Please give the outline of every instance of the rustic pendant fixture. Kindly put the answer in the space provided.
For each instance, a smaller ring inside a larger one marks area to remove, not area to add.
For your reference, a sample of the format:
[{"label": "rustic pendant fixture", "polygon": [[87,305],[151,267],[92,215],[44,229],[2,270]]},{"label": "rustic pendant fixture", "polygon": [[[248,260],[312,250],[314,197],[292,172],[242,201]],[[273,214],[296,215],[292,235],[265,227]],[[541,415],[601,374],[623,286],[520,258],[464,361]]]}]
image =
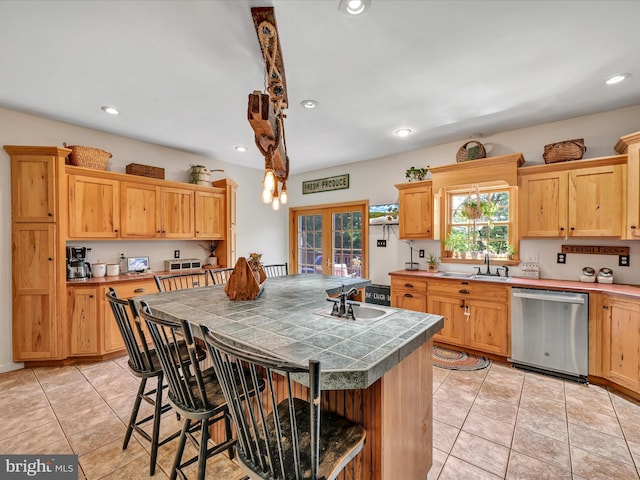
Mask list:
[{"label": "rustic pendant fixture", "polygon": [[285,204],[287,200],[286,189],[286,183],[289,173],[289,160],[287,154],[284,127],[285,110],[288,106],[285,75],[278,34],[276,26],[274,11],[273,7],[257,7],[251,9],[252,16],[265,65],[265,87],[267,92],[255,91],[249,94],[248,107],[248,119],[255,135],[255,142],[258,149],[265,158],[265,172],[262,184],[262,202],[271,203],[274,210],[278,210],[281,204]]}]

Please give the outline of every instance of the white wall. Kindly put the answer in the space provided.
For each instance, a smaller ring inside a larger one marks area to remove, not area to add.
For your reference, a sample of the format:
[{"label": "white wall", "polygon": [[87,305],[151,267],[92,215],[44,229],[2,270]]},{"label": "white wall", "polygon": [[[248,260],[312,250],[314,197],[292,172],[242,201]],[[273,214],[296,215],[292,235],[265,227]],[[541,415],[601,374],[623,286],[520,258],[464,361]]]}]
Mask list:
[{"label": "white wall", "polygon": [[[53,145],[62,146],[62,142],[101,148],[114,154],[109,163],[108,170],[124,173],[127,163],[138,163],[157,166],[165,168],[165,179],[177,181],[188,181],[188,172],[190,164],[201,164],[211,168],[225,169],[224,173],[215,172],[212,179],[231,178],[238,184],[237,195],[237,254],[241,256],[255,250],[263,252],[263,260],[269,264],[286,260],[287,225],[285,209],[274,213],[270,207],[260,202],[262,173],[258,170],[240,167],[231,163],[129,139],[9,110],[0,109],[0,145]],[[0,252],[5,258],[5,268],[0,269],[0,373],[21,366],[12,363],[11,340],[11,306],[12,301],[11,264],[11,225],[10,160],[4,149],[0,149]],[[152,269],[159,270],[164,269],[164,260],[172,258],[174,249],[181,249],[181,258],[206,258],[208,254],[193,241],[158,240],[154,241],[115,241],[69,242],[70,245],[81,245],[91,247],[93,251],[93,259],[114,262],[121,251],[130,256],[144,255],[149,256]]]},{"label": "white wall", "polygon": [[[393,184],[406,182],[405,172],[410,166],[423,167],[455,163],[456,152],[465,140],[458,142],[420,149],[367,161],[293,176],[287,186],[291,206],[298,206],[368,199],[371,204],[394,202],[399,197]],[[488,157],[522,151],[527,165],[544,163],[542,156],[544,144],[575,138],[584,138],[587,149],[584,159],[615,155],[614,145],[621,136],[640,130],[640,104],[638,106],[505,132],[480,139],[488,151]],[[541,277],[576,280],[580,270],[585,266],[613,268],[615,282],[640,284],[640,242],[628,241],[604,240],[526,240],[521,243],[521,258],[526,260],[532,255],[537,256],[541,270]],[[397,240],[397,227],[394,227],[386,248],[378,248],[375,240],[383,238],[382,226],[370,227],[370,277],[374,283],[390,284],[388,272],[404,268],[404,264],[410,260],[410,249],[406,242]],[[618,256],[600,255],[568,255],[566,265],[556,264],[556,253],[560,252],[562,244],[630,246],[631,252],[631,267],[618,267]],[[338,175],[350,173],[350,189],[302,195],[301,190],[302,181]],[[416,241],[413,245],[415,262],[418,249],[440,254],[440,241]],[[471,267],[442,264],[440,270],[473,271]],[[426,269],[425,259],[419,259],[420,269]],[[517,276],[520,270],[514,267],[510,273]],[[292,165],[295,161],[295,152],[290,152]]]}]

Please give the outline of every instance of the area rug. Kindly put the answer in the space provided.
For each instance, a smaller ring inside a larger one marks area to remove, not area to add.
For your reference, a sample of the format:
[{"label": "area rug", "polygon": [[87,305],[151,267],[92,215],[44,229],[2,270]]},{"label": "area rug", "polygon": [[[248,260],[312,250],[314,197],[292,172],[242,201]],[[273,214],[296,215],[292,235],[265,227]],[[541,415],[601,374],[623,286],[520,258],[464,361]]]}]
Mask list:
[{"label": "area rug", "polygon": [[464,352],[455,351],[447,349],[434,345],[433,348],[433,366],[440,368],[452,370],[463,370],[470,371],[483,369],[487,367],[491,364],[491,360],[485,357],[468,354]]}]

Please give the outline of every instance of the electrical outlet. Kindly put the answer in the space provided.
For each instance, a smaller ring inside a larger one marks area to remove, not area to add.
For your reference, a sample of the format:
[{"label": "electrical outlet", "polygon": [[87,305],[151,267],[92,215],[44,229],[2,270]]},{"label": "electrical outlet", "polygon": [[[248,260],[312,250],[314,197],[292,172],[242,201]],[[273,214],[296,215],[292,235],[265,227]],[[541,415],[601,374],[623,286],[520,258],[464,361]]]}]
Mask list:
[{"label": "electrical outlet", "polygon": [[626,267],[630,266],[630,256],[628,255],[620,255],[619,258],[619,266],[626,266]]},{"label": "electrical outlet", "polygon": [[378,239],[377,242],[377,247],[384,247],[388,246],[386,244],[387,241],[384,239]]},{"label": "electrical outlet", "polygon": [[560,264],[566,264],[566,253],[557,253],[557,263]]},{"label": "electrical outlet", "polygon": [[174,257],[175,259],[179,259],[180,257],[180,250],[174,250]]},{"label": "electrical outlet", "polygon": [[424,258],[425,256],[425,251],[424,249],[420,249],[419,252],[419,258]]},{"label": "electrical outlet", "polygon": [[120,252],[122,253],[119,253],[119,258],[120,260],[124,260],[126,257],[125,253],[124,252]]}]

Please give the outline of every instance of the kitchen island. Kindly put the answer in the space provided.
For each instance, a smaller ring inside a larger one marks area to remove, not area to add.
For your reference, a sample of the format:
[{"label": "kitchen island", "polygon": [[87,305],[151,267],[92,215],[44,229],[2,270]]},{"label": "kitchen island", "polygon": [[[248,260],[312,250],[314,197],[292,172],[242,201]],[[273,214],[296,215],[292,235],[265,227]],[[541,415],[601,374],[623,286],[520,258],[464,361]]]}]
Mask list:
[{"label": "kitchen island", "polygon": [[[268,279],[260,297],[254,301],[230,301],[225,295],[223,285],[147,295],[137,297],[149,303],[155,316],[186,319],[195,324],[205,324],[212,330],[247,348],[272,352],[290,361],[305,363],[311,358],[320,360],[322,369],[323,406],[364,425],[367,430],[367,438],[364,449],[347,467],[340,478],[379,479],[425,479],[431,465],[432,449],[432,336],[443,327],[443,316],[385,307],[389,314],[378,320],[351,320],[328,316],[332,306],[325,298],[339,292],[344,284],[345,289],[366,287],[371,281],[351,278],[301,274]],[[306,388],[301,384],[299,393],[304,396]]]}]

